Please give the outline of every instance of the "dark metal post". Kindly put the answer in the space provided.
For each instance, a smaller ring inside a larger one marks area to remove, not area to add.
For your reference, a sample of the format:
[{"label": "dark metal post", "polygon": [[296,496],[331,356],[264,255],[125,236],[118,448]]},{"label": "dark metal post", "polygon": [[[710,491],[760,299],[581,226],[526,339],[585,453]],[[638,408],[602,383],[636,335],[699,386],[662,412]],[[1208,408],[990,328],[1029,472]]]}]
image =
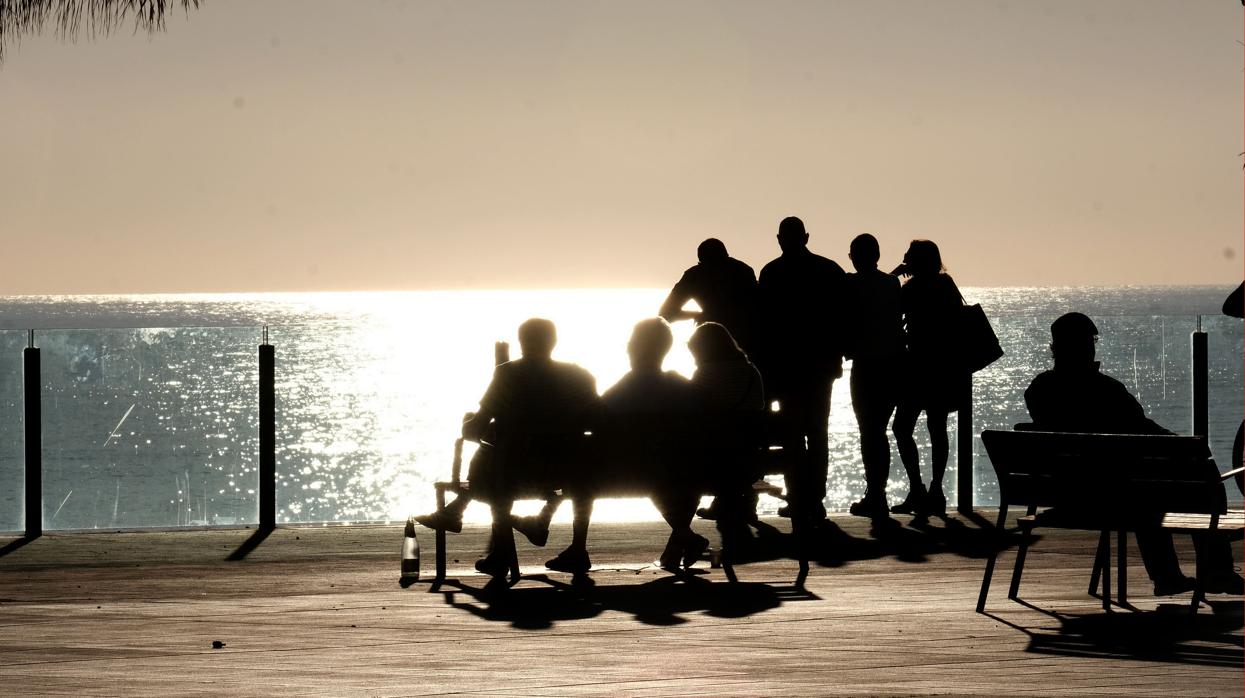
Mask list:
[{"label": "dark metal post", "polygon": [[29,331],[28,347],[23,350],[24,370],[24,418],[25,424],[24,447],[25,475],[24,490],[25,498],[25,533],[27,537],[37,537],[43,533],[42,480],[41,367],[40,350],[34,346],[34,330]]},{"label": "dark metal post", "polygon": [[276,521],[276,478],[275,455],[275,347],[268,343],[268,330],[266,325],[263,330],[263,343],[258,347],[259,353],[259,441],[260,445],[259,462],[259,525],[261,529],[274,529]]},{"label": "dark metal post", "polygon": [[1200,314],[1197,318],[1197,326],[1191,337],[1192,354],[1192,434],[1196,436],[1208,436],[1208,367],[1207,334],[1202,330]]},{"label": "dark metal post", "polygon": [[968,394],[958,413],[957,428],[957,511],[965,514],[973,512],[974,486],[974,439],[973,416],[972,378],[970,374]]}]

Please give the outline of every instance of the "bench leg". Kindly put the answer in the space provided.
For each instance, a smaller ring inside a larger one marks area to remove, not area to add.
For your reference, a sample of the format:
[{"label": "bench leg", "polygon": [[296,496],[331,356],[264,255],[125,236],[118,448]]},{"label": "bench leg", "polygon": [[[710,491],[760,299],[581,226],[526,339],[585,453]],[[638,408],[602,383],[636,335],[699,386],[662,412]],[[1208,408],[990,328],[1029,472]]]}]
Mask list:
[{"label": "bench leg", "polygon": [[1117,603],[1124,606],[1127,602],[1127,531],[1123,530],[1119,530],[1117,534]]},{"label": "bench leg", "polygon": [[1005,525],[1007,510],[1007,505],[1001,505],[999,509],[999,515],[996,525],[997,542],[988,557],[976,608],[977,613],[983,613],[998,553],[998,548],[1003,540],[1003,529]]},{"label": "bench leg", "polygon": [[1098,547],[1096,551],[1093,568],[1091,574],[1088,593],[1092,596],[1097,596],[1099,591],[1099,584],[1101,577],[1102,569],[1105,562],[1101,554],[1103,547],[1103,537],[1109,535],[1108,531],[1103,530],[1100,534]]},{"label": "bench leg", "polygon": [[1104,610],[1109,611],[1111,603],[1111,588],[1110,539],[1109,532],[1104,531],[1100,537],[1098,555],[1103,560],[1102,571],[1102,606]]},{"label": "bench leg", "polygon": [[1190,609],[1190,614],[1196,614],[1205,596],[1204,586],[1205,572],[1206,545],[1205,536],[1193,535],[1196,562],[1195,569],[1195,584]]},{"label": "bench leg", "polygon": [[[446,532],[442,529],[438,527],[435,531],[435,573],[434,584],[440,584],[445,580],[446,572]],[[436,491],[436,501],[437,511],[440,512],[445,508],[445,492],[443,488],[437,486]]]}]

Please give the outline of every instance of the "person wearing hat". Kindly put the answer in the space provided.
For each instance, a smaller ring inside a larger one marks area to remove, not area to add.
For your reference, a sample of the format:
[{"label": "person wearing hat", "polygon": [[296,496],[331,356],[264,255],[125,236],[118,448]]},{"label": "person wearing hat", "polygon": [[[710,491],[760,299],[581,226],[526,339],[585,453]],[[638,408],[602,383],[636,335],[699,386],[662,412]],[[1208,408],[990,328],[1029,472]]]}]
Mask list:
[{"label": "person wearing hat", "polygon": [[[1079,312],[1070,312],[1056,319],[1051,327],[1054,368],[1038,375],[1025,392],[1025,401],[1035,428],[1041,431],[1122,434],[1169,434],[1173,433],[1147,417],[1142,406],[1120,381],[1101,373],[1099,362],[1095,360],[1099,330],[1089,317]],[[1192,590],[1195,582],[1181,572],[1170,533],[1156,528],[1139,529],[1135,533],[1142,558],[1157,595],[1169,595]],[[1234,571],[1230,544],[1221,537],[1213,537],[1203,546],[1208,556],[1209,578],[1206,583],[1206,592],[1241,594],[1245,589],[1245,580]]]}]

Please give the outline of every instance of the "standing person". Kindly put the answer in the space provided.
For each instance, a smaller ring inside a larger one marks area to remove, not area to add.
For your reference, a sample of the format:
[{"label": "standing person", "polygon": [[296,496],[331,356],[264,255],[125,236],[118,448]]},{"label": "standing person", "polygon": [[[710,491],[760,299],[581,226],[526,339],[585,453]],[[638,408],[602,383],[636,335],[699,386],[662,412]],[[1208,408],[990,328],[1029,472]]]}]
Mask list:
[{"label": "standing person", "polygon": [[[686,270],[672,289],[657,314],[668,322],[690,319],[696,323],[715,322],[724,326],[745,351],[750,350],[755,334],[757,282],[755,271],[747,264],[730,256],[724,244],[719,239],[709,238],[697,247],[698,264]],[[701,310],[697,312],[682,309],[690,301],[695,301]]]},{"label": "standing person", "polygon": [[864,498],[850,506],[851,514],[873,518],[888,518],[886,489],[890,471],[891,453],[887,427],[897,402],[897,390],[904,349],[900,282],[895,276],[878,270],[880,251],[877,239],[869,234],[861,234],[851,241],[849,257],[856,272],[846,276],[847,320],[845,355],[852,360],[850,387],[854,413],[857,419],[866,486]]},{"label": "standing person", "polygon": [[[901,307],[903,311],[908,353],[907,364],[892,428],[900,456],[910,481],[909,497],[891,509],[897,513],[944,515],[947,507],[942,484],[949,453],[947,416],[958,409],[968,392],[971,374],[959,366],[954,354],[956,317],[964,300],[953,279],[946,273],[937,244],[928,240],[913,240],[901,264],[892,274],[908,277],[901,290]],[[918,417],[923,410],[926,415],[926,422],[931,444],[932,482],[927,492],[922,481],[914,433]]]},{"label": "standing person", "polygon": [[783,254],[763,267],[759,279],[761,318],[760,367],[768,392],[767,399],[779,402],[783,450],[789,457],[788,487],[791,504],[778,512],[805,520],[823,520],[828,468],[828,422],[832,384],[842,374],[840,332],[844,271],[837,263],[811,252],[807,247],[809,236],[801,219],[789,216],[780,222],[777,239]]}]

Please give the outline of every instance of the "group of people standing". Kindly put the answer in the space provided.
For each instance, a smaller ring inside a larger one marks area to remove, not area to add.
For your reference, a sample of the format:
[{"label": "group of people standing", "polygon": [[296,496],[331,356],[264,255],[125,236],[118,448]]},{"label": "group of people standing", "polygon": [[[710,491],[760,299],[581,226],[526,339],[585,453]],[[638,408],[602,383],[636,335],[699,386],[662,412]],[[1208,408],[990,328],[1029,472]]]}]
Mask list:
[{"label": "group of people standing", "polygon": [[[471,494],[416,520],[435,529],[459,530],[466,502],[478,497],[492,506],[493,528],[489,554],[475,566],[493,577],[503,577],[514,562],[514,530],[543,546],[550,520],[564,493],[575,502],[572,545],[545,565],[555,570],[582,572],[591,567],[585,541],[595,493],[627,490],[650,494],[672,531],[659,560],[662,567],[692,566],[706,550],[709,542],[690,528],[702,491],[717,497],[700,515],[717,520],[724,540],[756,514],[751,484],[760,475],[756,451],[774,441],[782,446],[789,503],[778,512],[803,526],[824,519],[828,464],[828,421],[832,388],[846,358],[853,360],[851,391],[859,427],[867,487],[864,498],[850,507],[853,515],[888,517],[886,490],[892,456],[886,427],[895,414],[894,434],[911,484],[909,496],[893,510],[920,516],[945,512],[941,483],[948,456],[947,417],[967,394],[968,372],[956,367],[948,329],[963,301],[933,242],[916,239],[894,272],[881,272],[879,241],[867,233],[852,240],[849,253],[854,272],[808,249],[809,236],[800,218],[782,219],[776,236],[782,254],[763,267],[759,276],[715,238],[700,243],[697,264],[685,272],[655,316],[636,324],[627,348],[631,370],[598,398],[593,377],[578,366],[551,359],[557,331],[549,320],[531,319],[518,329],[522,358],[499,365],[477,411],[463,426],[463,438],[482,443],[470,465]],[[687,319],[697,323],[688,344],[697,366],[691,380],[661,366],[674,340],[668,323]],[[923,485],[913,433],[920,413],[925,411],[933,445],[933,481],[928,489]],[[546,505],[537,516],[516,517],[509,513],[515,497],[544,495]]]},{"label": "group of people standing", "polygon": [[[790,217],[780,222],[777,239],[783,254],[763,267],[758,278],[747,264],[730,257],[721,241],[708,239],[698,247],[699,263],[685,272],[658,312],[669,321],[685,319],[723,324],[739,342],[763,375],[766,400],[779,409],[778,436],[792,467],[788,479],[789,506],[779,512],[807,521],[824,518],[828,459],[828,421],[833,382],[842,375],[843,358],[852,359],[850,390],[859,430],[866,485],[865,497],[851,506],[852,514],[883,518],[891,511],[916,515],[945,514],[946,500],[941,484],[949,455],[947,419],[969,396],[969,374],[955,356],[954,331],[963,296],[944,268],[938,246],[930,240],[913,240],[899,266],[889,273],[879,269],[880,247],[874,235],[860,234],[849,245],[852,272],[808,249],[809,236],[800,218]],[[894,414],[894,438],[911,486],[904,502],[888,509],[886,495],[892,457],[887,428]],[[932,479],[928,490],[923,483],[914,433],[920,413],[925,412],[932,448]],[[690,313],[683,307],[693,299],[702,310]]]}]

